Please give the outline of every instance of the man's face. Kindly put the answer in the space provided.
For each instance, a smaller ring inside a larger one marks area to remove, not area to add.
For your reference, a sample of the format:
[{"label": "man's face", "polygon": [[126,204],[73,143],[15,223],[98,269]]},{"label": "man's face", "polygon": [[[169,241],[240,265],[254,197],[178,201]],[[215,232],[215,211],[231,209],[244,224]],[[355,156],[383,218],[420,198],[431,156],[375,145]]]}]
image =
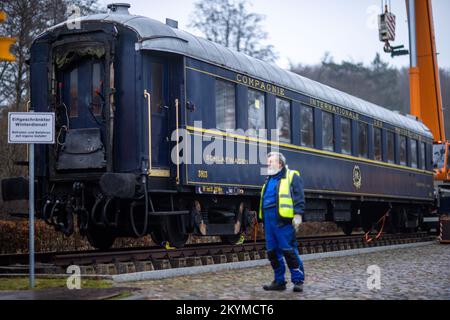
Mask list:
[{"label": "man's face", "polygon": [[272,174],[280,171],[281,168],[282,170],[282,165],[278,157],[274,156],[270,157],[269,157],[267,161],[269,175],[273,175]]}]

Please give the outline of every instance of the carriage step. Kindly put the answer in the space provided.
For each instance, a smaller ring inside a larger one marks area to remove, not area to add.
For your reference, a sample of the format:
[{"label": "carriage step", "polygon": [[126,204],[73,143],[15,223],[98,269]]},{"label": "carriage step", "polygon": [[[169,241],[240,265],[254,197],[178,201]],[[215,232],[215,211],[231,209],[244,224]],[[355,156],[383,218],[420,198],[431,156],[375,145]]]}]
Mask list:
[{"label": "carriage step", "polygon": [[211,214],[219,216],[225,218],[235,218],[236,214],[233,212],[223,210],[219,210],[213,209],[215,210],[211,210]]},{"label": "carriage step", "polygon": [[202,236],[213,236],[230,235],[234,235],[235,233],[235,225],[234,223],[232,224],[201,224],[199,227]]},{"label": "carriage step", "polygon": [[188,211],[169,211],[167,212],[149,212],[149,215],[152,216],[177,216],[184,215],[188,215],[191,213]]}]

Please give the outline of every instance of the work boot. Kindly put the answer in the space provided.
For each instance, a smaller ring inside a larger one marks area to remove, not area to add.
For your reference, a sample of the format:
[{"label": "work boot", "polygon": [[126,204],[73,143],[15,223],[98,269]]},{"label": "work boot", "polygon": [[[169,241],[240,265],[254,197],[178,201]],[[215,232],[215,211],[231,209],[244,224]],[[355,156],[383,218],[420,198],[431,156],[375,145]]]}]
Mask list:
[{"label": "work boot", "polygon": [[298,284],[294,284],[294,286],[293,291],[295,292],[299,292],[299,293],[303,292],[303,283],[296,283]]},{"label": "work boot", "polygon": [[269,285],[264,285],[263,288],[266,291],[282,291],[286,290],[286,282],[282,283],[281,283],[274,281]]}]

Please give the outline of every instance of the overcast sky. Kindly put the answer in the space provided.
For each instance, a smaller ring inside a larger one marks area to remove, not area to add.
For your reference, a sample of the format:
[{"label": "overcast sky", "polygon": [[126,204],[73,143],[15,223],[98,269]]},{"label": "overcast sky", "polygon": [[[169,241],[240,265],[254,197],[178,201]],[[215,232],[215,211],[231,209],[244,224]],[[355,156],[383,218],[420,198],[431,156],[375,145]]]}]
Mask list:
[{"label": "overcast sky", "polygon": [[[268,43],[274,45],[280,57],[277,64],[284,68],[289,68],[289,62],[295,63],[310,64],[319,63],[326,52],[330,52],[336,62],[347,60],[358,62],[371,63],[377,51],[382,55],[382,59],[398,67],[409,66],[409,56],[392,58],[383,52],[383,43],[379,42],[376,16],[381,10],[381,0],[253,0],[251,10],[266,16],[264,26],[269,35]],[[179,21],[179,28],[195,33],[187,27],[190,18],[193,13],[195,0],[122,0],[116,2],[127,2],[131,4],[130,12],[165,22],[165,18],[171,18]],[[450,68],[450,0],[432,0],[433,7],[437,46],[440,67]],[[394,44],[409,47],[406,9],[405,0],[391,0],[392,10],[397,17],[397,38]],[[100,0],[104,5],[114,1]]]}]

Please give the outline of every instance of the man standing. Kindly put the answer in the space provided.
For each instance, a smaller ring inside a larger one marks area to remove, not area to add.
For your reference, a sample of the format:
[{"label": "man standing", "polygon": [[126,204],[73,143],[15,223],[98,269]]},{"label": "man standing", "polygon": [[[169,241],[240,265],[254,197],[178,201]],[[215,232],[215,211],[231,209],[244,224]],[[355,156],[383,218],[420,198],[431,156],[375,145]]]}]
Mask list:
[{"label": "man standing", "polygon": [[286,290],[285,274],[286,270],[284,258],[291,273],[291,279],[294,285],[294,292],[303,292],[303,285],[305,278],[303,265],[298,252],[298,247],[296,237],[296,232],[302,223],[302,216],[304,212],[305,205],[303,185],[303,181],[298,171],[290,170],[287,166],[285,157],[282,153],[273,152],[268,155],[268,178],[262,190],[259,217],[259,221],[263,220],[264,225],[268,257],[270,261],[275,274],[275,280],[269,285],[262,287],[267,291],[281,291]]}]

